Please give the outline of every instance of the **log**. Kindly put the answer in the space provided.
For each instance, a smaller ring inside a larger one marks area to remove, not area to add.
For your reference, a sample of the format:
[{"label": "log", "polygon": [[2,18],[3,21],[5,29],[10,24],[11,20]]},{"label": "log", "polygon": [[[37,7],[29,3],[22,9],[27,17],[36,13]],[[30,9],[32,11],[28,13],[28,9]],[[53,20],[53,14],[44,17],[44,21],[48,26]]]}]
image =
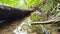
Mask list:
[{"label": "log", "polygon": [[30,15],[33,11],[34,10],[25,9],[21,9],[17,8],[4,5],[0,5],[0,21],[6,20],[7,21],[11,21],[9,22],[14,21],[19,19],[23,20],[22,19]]}]

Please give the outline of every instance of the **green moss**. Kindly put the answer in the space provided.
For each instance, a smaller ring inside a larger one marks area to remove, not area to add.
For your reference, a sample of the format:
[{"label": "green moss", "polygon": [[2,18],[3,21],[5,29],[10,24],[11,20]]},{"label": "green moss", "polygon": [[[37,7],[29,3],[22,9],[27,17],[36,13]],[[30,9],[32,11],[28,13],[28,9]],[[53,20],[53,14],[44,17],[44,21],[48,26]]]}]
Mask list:
[{"label": "green moss", "polygon": [[39,16],[36,14],[32,14],[30,17],[30,19],[33,21],[31,22],[40,21],[40,16]]},{"label": "green moss", "polygon": [[34,25],[32,26],[33,28],[34,29],[41,34],[43,34],[42,29],[40,25]]},{"label": "green moss", "polygon": [[34,13],[32,14],[31,14],[30,18],[32,22],[44,21],[48,20],[47,19],[45,16],[39,16],[38,14]]}]

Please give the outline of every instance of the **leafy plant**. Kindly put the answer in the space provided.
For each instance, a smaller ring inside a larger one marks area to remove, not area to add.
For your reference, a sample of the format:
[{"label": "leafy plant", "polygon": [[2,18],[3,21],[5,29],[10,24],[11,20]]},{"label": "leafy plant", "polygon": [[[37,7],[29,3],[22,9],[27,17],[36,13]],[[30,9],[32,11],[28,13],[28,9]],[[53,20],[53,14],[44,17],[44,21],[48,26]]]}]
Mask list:
[{"label": "leafy plant", "polygon": [[7,4],[12,6],[16,6],[16,5],[19,0],[0,0],[0,3],[3,4]]}]

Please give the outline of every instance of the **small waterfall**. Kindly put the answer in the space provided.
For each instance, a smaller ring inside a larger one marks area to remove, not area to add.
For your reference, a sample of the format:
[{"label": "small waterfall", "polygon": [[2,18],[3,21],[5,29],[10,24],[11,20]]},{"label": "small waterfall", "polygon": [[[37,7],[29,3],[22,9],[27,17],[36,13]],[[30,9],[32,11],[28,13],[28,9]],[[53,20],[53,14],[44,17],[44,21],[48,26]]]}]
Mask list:
[{"label": "small waterfall", "polygon": [[[28,28],[30,27],[26,27],[28,26],[32,26],[28,23],[31,22],[30,18],[28,18],[23,22],[21,22],[23,23],[19,25],[13,32],[16,34],[28,34],[29,32],[30,31],[32,30]],[[29,25],[26,25],[25,22],[28,24]],[[24,25],[25,23],[25,26]]]}]

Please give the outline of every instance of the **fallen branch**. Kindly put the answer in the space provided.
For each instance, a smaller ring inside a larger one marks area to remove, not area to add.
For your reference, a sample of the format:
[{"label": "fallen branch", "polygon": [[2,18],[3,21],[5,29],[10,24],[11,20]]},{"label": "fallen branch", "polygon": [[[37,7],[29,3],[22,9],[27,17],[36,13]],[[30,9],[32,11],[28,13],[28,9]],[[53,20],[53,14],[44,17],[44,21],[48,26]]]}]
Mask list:
[{"label": "fallen branch", "polygon": [[47,20],[49,21],[37,22],[32,22],[31,25],[35,25],[44,24],[52,24],[54,22],[59,22],[60,20]]}]

